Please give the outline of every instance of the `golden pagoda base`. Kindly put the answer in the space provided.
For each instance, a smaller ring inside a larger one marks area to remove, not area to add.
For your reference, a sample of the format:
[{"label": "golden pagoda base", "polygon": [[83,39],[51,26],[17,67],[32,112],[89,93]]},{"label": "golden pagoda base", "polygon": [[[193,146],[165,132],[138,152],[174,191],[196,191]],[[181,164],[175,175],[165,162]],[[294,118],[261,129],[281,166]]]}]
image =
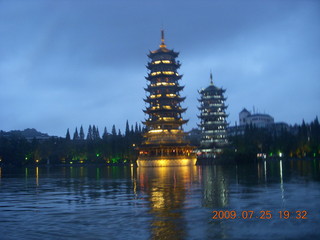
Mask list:
[{"label": "golden pagoda base", "polygon": [[193,166],[195,165],[197,160],[195,156],[183,156],[173,157],[170,156],[166,157],[160,157],[162,158],[157,157],[153,157],[143,158],[139,157],[137,161],[138,168],[139,167],[154,167],[173,166]]}]

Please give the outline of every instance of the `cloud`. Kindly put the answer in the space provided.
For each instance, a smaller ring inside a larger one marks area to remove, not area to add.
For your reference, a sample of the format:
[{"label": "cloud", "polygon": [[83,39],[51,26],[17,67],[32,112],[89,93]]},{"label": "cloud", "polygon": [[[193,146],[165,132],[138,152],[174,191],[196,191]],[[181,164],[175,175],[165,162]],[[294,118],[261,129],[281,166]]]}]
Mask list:
[{"label": "cloud", "polygon": [[232,124],[237,120],[239,111],[244,107],[250,108],[254,106],[274,116],[276,120],[283,121],[293,124],[302,120],[311,121],[319,112],[319,51],[318,44],[320,36],[318,27],[320,4],[316,1],[160,1],[91,1],[89,5],[88,1],[38,1],[0,1],[0,86],[2,90],[0,94],[2,129],[7,130],[34,127],[52,134],[64,135],[67,128],[72,129],[80,125],[97,124],[101,129],[106,125],[110,130],[113,123],[123,129],[127,118],[131,124],[142,121],[145,117],[142,111],[145,105],[142,99],[145,95],[147,54],[149,50],[155,50],[160,42],[160,27],[164,26],[167,46],[180,52],[179,60],[183,63],[179,73],[184,75],[182,82],[185,88],[181,95],[188,97],[182,106],[189,107],[185,117],[190,119],[186,130],[196,126],[198,113],[197,90],[208,85],[211,68],[215,83],[227,89],[229,120]]}]

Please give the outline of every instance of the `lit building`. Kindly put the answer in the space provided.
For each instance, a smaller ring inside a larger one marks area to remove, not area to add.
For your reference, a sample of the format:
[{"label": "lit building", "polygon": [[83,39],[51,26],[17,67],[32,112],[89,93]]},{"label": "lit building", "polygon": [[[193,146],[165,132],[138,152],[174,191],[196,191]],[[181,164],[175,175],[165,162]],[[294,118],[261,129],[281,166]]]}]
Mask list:
[{"label": "lit building", "polygon": [[199,91],[201,96],[199,100],[200,104],[199,111],[200,109],[200,122],[199,126],[201,130],[201,137],[200,146],[198,154],[198,159],[211,159],[222,153],[224,148],[228,145],[227,134],[226,129],[228,125],[226,121],[227,115],[225,111],[227,107],[225,103],[226,98],[224,97],[225,89],[219,88],[214,85],[212,79],[212,74],[210,74],[210,85],[206,88]]},{"label": "lit building", "polygon": [[176,59],[179,53],[172,50],[167,49],[164,40],[164,34],[162,30],[161,35],[161,43],[159,49],[151,52],[148,56],[151,59],[147,66],[149,72],[147,78],[148,84],[145,90],[148,96],[144,100],[148,105],[144,111],[148,116],[144,123],[147,127],[147,131],[144,136],[145,140],[139,148],[139,156],[137,162],[138,166],[171,166],[194,165],[197,160],[193,152],[193,148],[186,139],[186,134],[183,130],[182,125],[188,121],[182,118],[181,114],[186,111],[180,104],[185,98],[180,96],[180,92],[184,87],[179,85],[179,81],[181,77],[176,70],[180,67],[180,63]]},{"label": "lit building", "polygon": [[258,113],[252,113],[245,108],[239,113],[239,125],[235,124],[235,126],[229,126],[227,130],[228,130],[228,135],[231,136],[241,135],[245,134],[246,126],[251,126],[259,128],[264,128],[277,134],[280,134],[283,130],[290,131],[293,133],[295,132],[295,128],[290,128],[288,124],[283,122],[275,122],[273,117],[268,114]]},{"label": "lit building", "polygon": [[267,114],[256,113],[252,114],[245,108],[239,113],[239,119],[240,125],[249,125],[251,124],[257,127],[266,127],[270,125],[274,124],[274,118]]}]

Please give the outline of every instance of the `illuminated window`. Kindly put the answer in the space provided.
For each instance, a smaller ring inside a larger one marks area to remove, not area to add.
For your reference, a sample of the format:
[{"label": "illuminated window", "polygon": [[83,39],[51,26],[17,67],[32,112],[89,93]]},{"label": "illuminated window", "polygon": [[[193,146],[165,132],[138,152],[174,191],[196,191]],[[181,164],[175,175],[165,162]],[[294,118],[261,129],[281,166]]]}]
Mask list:
[{"label": "illuminated window", "polygon": [[161,73],[169,75],[173,75],[175,73],[172,71],[164,71]]},{"label": "illuminated window", "polygon": [[174,121],[174,118],[172,117],[163,117],[163,120],[166,121]]},{"label": "illuminated window", "polygon": [[162,96],[162,94],[159,94],[155,95],[150,95],[150,98],[158,98]]},{"label": "illuminated window", "polygon": [[165,60],[158,60],[151,63],[154,64],[158,64],[162,63],[167,64],[171,64],[172,62],[173,61]]}]

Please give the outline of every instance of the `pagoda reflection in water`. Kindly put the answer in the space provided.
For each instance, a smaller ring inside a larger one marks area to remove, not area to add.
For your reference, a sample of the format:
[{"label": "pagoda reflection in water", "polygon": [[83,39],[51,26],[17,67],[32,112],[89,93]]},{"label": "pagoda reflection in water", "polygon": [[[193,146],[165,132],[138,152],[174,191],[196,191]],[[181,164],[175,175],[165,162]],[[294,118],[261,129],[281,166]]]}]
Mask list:
[{"label": "pagoda reflection in water", "polygon": [[199,204],[201,205],[209,218],[212,210],[227,206],[229,197],[228,193],[229,183],[228,179],[234,174],[227,175],[231,173],[225,166],[220,166],[216,168],[212,166],[183,166],[181,167],[132,168],[133,172],[134,190],[135,188],[138,196],[142,197],[143,201],[148,207],[148,213],[151,216],[149,229],[151,235],[149,239],[206,239],[206,236],[214,235],[225,236],[224,229],[203,225],[195,219],[201,219]]},{"label": "pagoda reflection in water", "polygon": [[187,195],[191,190],[191,186],[193,182],[197,182],[197,166],[184,166],[178,168],[168,167],[146,168],[138,168],[137,173],[139,190],[145,194],[145,199],[147,202],[150,209],[149,213],[152,217],[150,223],[151,239],[187,239],[187,232],[188,220],[181,210],[186,203]]},{"label": "pagoda reflection in water", "polygon": [[180,96],[180,92],[184,87],[179,85],[179,81],[181,77],[176,70],[180,67],[180,63],[176,59],[179,53],[172,50],[167,49],[164,40],[164,34],[162,30],[160,48],[151,52],[148,56],[151,60],[146,67],[150,70],[146,78],[149,83],[146,89],[147,95],[145,101],[148,105],[144,111],[148,116],[144,123],[147,127],[147,131],[144,136],[145,140],[139,148],[139,156],[137,162],[138,166],[174,166],[195,165],[196,159],[193,148],[185,138],[186,134],[181,127],[188,121],[181,118],[181,114],[186,111],[180,104],[185,98]]}]

